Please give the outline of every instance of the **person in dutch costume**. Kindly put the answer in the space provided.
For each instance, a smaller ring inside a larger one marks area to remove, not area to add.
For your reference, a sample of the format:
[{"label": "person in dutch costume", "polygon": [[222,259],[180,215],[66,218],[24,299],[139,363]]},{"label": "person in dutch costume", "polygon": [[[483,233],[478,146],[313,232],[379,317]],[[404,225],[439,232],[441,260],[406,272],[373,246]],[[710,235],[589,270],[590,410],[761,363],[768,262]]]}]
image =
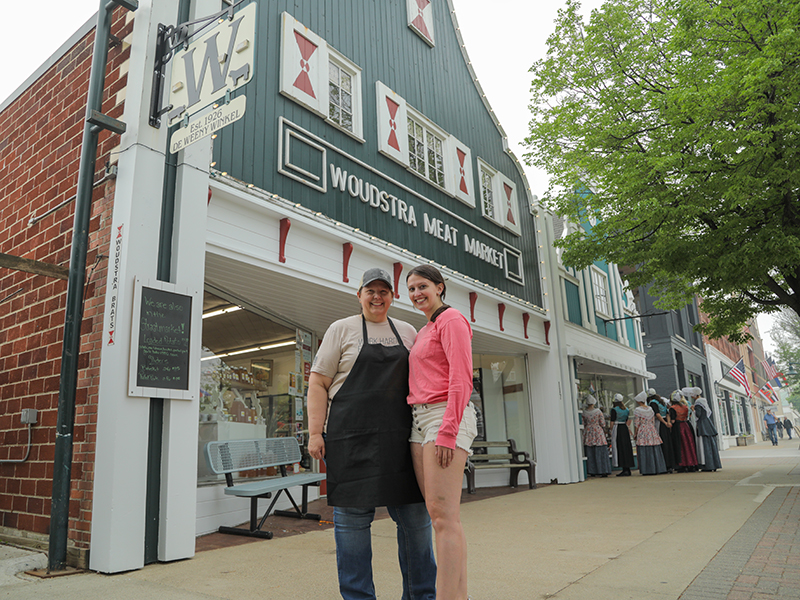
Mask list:
[{"label": "person in dutch costume", "polygon": [[695,426],[697,459],[699,469],[703,471],[715,471],[722,468],[717,442],[718,433],[713,422],[713,414],[707,400],[702,397],[702,390],[698,387],[688,387],[681,390],[685,396],[692,398],[693,405],[692,407],[696,420]]},{"label": "person in dutch costume", "polygon": [[312,457],[326,461],[328,504],[334,507],[334,531],[340,592],[344,600],[372,600],[376,598],[372,569],[371,527],[376,507],[385,506],[397,526],[398,555],[403,582],[403,600],[436,600],[436,568],[432,542],[431,521],[416,479],[408,440],[411,429],[411,410],[406,401],[409,391],[409,354],[417,332],[410,324],[387,317],[393,298],[392,280],[386,270],[373,268],[365,271],[357,294],[362,313],[336,321],[327,330],[311,370],[308,395],[309,427],[309,452]]},{"label": "person in dutch costume", "polygon": [[642,391],[634,397],[637,406],[634,410],[634,422],[638,467],[641,475],[654,475],[663,473],[667,471],[661,447],[662,441],[655,427],[655,414],[653,409],[647,405],[647,391]]},{"label": "person in dutch costume", "polygon": [[584,450],[587,461],[587,474],[591,477],[599,476],[606,477],[611,473],[611,464],[605,431],[605,416],[597,406],[597,400],[590,394],[585,401],[586,406],[582,414]]},{"label": "person in dutch costume", "polygon": [[625,406],[622,394],[617,393],[614,398],[613,407],[610,412],[610,422],[613,424],[611,433],[612,445],[612,463],[613,467],[623,469],[616,476],[630,476],[634,461],[630,431],[627,423],[631,412]]}]

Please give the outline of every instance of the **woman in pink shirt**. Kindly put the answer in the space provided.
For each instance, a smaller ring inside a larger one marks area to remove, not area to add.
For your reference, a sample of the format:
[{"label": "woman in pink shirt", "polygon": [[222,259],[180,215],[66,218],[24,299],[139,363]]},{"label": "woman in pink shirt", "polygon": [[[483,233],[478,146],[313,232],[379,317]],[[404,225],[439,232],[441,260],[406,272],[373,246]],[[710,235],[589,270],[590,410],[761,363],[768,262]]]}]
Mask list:
[{"label": "woman in pink shirt", "polygon": [[444,279],[437,269],[427,264],[412,269],[407,276],[408,295],[414,306],[426,315],[428,322],[418,333],[409,358],[409,402],[413,413],[411,451],[416,476],[436,533],[437,575],[437,600],[467,600],[466,542],[460,518],[460,502],[464,469],[477,428],[474,409],[469,401],[472,390],[472,372],[471,328],[465,317],[457,310],[443,303],[446,290]]}]

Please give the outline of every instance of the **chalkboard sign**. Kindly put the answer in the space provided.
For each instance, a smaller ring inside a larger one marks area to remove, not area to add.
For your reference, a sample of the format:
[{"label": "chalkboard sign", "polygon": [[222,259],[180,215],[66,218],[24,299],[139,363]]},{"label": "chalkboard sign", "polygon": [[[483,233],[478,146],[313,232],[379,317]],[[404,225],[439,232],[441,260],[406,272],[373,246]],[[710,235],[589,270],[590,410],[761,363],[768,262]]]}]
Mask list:
[{"label": "chalkboard sign", "polygon": [[141,286],[140,309],[138,328],[138,347],[134,349],[138,357],[136,368],[136,385],[143,388],[158,388],[180,390],[189,390],[190,340],[193,297],[168,291]]}]

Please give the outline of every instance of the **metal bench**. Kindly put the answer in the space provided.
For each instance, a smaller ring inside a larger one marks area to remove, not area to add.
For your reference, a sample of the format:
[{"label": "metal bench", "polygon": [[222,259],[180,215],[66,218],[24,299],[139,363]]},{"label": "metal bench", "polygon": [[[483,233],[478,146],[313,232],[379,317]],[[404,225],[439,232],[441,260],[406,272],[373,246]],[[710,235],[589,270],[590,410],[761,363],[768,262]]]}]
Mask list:
[{"label": "metal bench", "polygon": [[[205,454],[209,467],[215,474],[225,474],[227,486],[225,490],[226,495],[250,498],[250,520],[249,529],[221,526],[218,531],[224,533],[271,539],[274,535],[269,531],[262,531],[263,524],[283,491],[287,495],[295,511],[275,511],[274,515],[305,519],[320,520],[320,515],[308,513],[308,485],[319,485],[327,476],[323,473],[309,473],[291,474],[287,472],[287,467],[299,462],[302,457],[297,440],[293,437],[242,440],[216,441],[206,443]],[[265,468],[276,467],[280,469],[281,476],[265,479],[234,483],[232,473]],[[270,498],[276,493],[264,515],[258,521],[258,499],[263,498]],[[297,486],[302,486],[302,509],[298,506],[288,489]]]},{"label": "metal bench", "polygon": [[[527,471],[529,480],[529,489],[536,489],[535,470],[536,462],[530,459],[529,453],[517,450],[513,438],[506,441],[499,442],[485,441],[474,441],[471,447],[474,453],[466,463],[465,470],[467,481],[468,492],[472,494],[476,493],[475,480],[475,469],[487,469],[506,468],[510,470],[510,487],[517,487],[518,477],[521,470]],[[506,448],[506,453],[490,453],[488,449]],[[486,453],[476,453],[477,449],[487,449]]]}]

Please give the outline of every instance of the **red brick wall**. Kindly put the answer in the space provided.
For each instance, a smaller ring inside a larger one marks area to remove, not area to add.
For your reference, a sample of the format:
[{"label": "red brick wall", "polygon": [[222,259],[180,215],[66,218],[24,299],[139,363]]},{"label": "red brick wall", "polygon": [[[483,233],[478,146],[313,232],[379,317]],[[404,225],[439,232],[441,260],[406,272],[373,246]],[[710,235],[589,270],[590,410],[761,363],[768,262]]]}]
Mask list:
[{"label": "red brick wall", "polygon": [[[92,30],[0,114],[0,252],[64,266],[69,265],[74,209],[74,201],[29,227],[28,221],[76,195],[83,126],[94,39]],[[38,423],[32,426],[32,444],[28,461],[18,464],[0,463],[0,526],[42,534],[49,532],[55,436],[67,281],[0,268],[0,460],[23,458],[27,443],[27,426],[21,424],[20,413],[23,408],[38,409]],[[89,547],[99,368],[114,186],[113,179],[94,188],[86,280],[75,416],[69,536],[75,547]],[[130,47],[126,44],[109,49],[103,112],[121,120],[123,104],[117,102],[117,94],[125,85]],[[100,134],[95,181],[103,177],[106,160],[116,162],[112,152],[120,137],[104,132]],[[132,28],[124,9],[114,10],[113,34],[124,41]]]}]

